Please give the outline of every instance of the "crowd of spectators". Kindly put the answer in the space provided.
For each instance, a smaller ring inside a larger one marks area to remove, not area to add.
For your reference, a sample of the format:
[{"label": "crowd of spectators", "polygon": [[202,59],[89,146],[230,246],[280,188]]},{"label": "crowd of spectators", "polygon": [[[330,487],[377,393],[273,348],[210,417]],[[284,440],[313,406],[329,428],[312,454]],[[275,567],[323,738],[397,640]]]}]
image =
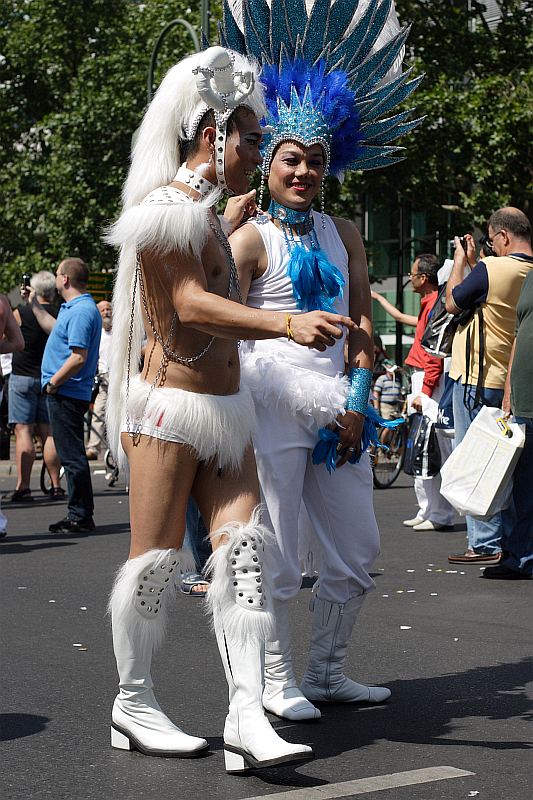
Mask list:
[{"label": "crowd of spectators", "polygon": [[[48,527],[52,533],[85,532],[95,529],[93,516],[94,506],[91,476],[87,459],[85,439],[85,415],[91,402],[98,361],[102,328],[106,333],[105,341],[109,345],[111,310],[107,301],[98,309],[87,289],[89,274],[88,266],[80,258],[67,258],[60,262],[55,274],[43,270],[30,278],[25,276],[21,290],[22,304],[13,312],[6,297],[0,296],[0,350],[2,354],[13,352],[8,397],[8,420],[15,433],[15,451],[17,470],[17,485],[9,498],[12,503],[32,502],[31,475],[36,455],[35,436],[40,438],[43,458],[51,480],[51,499],[63,499],[66,493],[60,483],[61,466],[66,476],[67,517]],[[6,534],[6,521],[3,513],[0,517],[0,534]],[[99,365],[104,365],[105,355],[102,351]],[[102,423],[105,409],[100,405]],[[105,442],[105,434],[102,429],[101,439]],[[108,370],[102,368],[102,379]]]},{"label": "crowd of spectators", "polygon": [[[453,315],[471,311],[469,320],[457,328],[450,360],[434,358],[420,344],[438,295],[440,261],[434,253],[416,256],[409,275],[412,290],[422,298],[418,317],[399,310],[375,291],[372,295],[395,320],[415,328],[414,341],[404,364],[411,370],[410,412],[419,412],[435,420],[435,410],[443,394],[446,378],[453,383],[454,444],[460,443],[483,405],[504,409],[526,427],[526,443],[516,469],[511,507],[484,521],[467,516],[467,550],[449,556],[450,564],[486,564],[484,578],[530,578],[533,572],[533,364],[533,255],[530,224],[524,212],[508,206],[491,214],[478,261],[473,236],[455,238],[455,257],[446,288],[446,310]],[[66,474],[68,516],[50,526],[50,532],[63,533],[94,530],[94,504],[88,459],[99,458],[106,445],[104,422],[112,331],[112,308],[107,300],[96,305],[87,290],[88,266],[79,258],[67,258],[59,264],[55,275],[42,270],[21,287],[22,304],[13,312],[7,298],[0,294],[0,400],[8,401],[8,421],[15,434],[17,484],[9,499],[14,503],[32,501],[31,476],[35,456],[35,436],[39,438],[45,463],[51,478],[51,498],[61,499],[66,494],[60,483],[61,464]],[[389,360],[380,338],[375,336],[373,402],[382,417],[394,420],[405,408],[404,371]],[[455,512],[440,492],[440,475],[413,480],[418,508],[414,517],[402,523],[417,531],[452,530]],[[206,586],[200,572],[207,554],[202,551],[204,531],[196,509],[191,504],[188,535],[195,552],[198,572],[189,575],[186,592],[204,594]],[[94,419],[87,444],[84,433],[84,417],[90,402],[94,400]],[[442,462],[449,456],[451,439],[436,432]],[[0,509],[0,536],[6,535],[6,518]]]},{"label": "crowd of spectators", "polygon": [[[455,257],[446,284],[446,310],[452,315],[466,314],[467,321],[459,325],[453,340],[451,359],[436,358],[424,350],[421,341],[438,296],[440,260],[433,254],[422,254],[414,260],[410,273],[411,287],[422,299],[418,317],[403,313],[375,291],[371,295],[397,321],[415,328],[414,342],[404,364],[411,369],[412,392],[407,412],[420,412],[435,421],[435,405],[442,399],[446,380],[451,382],[453,401],[454,441],[456,445],[462,441],[469,427],[483,406],[495,407],[515,416],[526,427],[526,441],[514,478],[512,503],[509,508],[485,520],[467,516],[467,546],[465,551],[448,557],[450,564],[485,564],[484,577],[510,579],[531,578],[533,570],[533,470],[532,392],[533,298],[531,227],[526,215],[518,209],[508,206],[493,213],[488,222],[488,234],[483,238],[480,256],[477,260],[474,238],[469,234],[455,240]],[[420,531],[453,529],[454,510],[440,492],[439,474],[425,478],[415,477],[414,486],[418,507],[415,517],[403,521],[404,525]],[[381,351],[380,362],[385,368],[374,384],[374,401],[383,416],[390,416],[391,404],[397,403],[397,389],[391,369]],[[451,439],[437,428],[435,432],[443,464],[451,451]]]}]

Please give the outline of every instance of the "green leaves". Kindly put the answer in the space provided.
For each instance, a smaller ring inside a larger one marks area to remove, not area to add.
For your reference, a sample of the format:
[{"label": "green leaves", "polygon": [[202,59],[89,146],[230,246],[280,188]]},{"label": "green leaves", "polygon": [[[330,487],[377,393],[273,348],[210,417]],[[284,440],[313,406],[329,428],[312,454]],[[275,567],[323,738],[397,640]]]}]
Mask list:
[{"label": "green leaves", "polygon": [[[148,64],[153,46],[165,24],[182,16],[199,29],[199,3],[192,12],[184,0],[53,0],[5,0],[0,7],[0,157],[2,229],[0,238],[1,290],[15,285],[17,273],[54,267],[62,257],[80,254],[97,270],[114,266],[116,254],[101,242],[102,227],[118,213],[121,189],[128,167],[132,133],[139,125],[145,105]],[[395,0],[401,23],[413,23],[405,60],[427,76],[406,107],[416,106],[416,115],[428,115],[423,125],[399,142],[407,148],[404,162],[383,170],[348,176],[341,188],[333,180],[327,188],[327,210],[346,216],[356,216],[359,193],[370,188],[374,198],[406,198],[415,209],[423,209],[438,230],[445,230],[447,216],[441,205],[456,205],[464,210],[463,222],[482,224],[492,210],[509,202],[531,212],[533,100],[533,1],[499,1],[503,16],[496,30],[487,30],[480,15],[481,3],[458,0]],[[165,39],[157,61],[156,85],[168,67],[193,49],[184,27],[175,27]],[[220,2],[211,2],[213,17],[221,19]]]},{"label": "green leaves", "polygon": [[455,205],[465,210],[461,222],[482,225],[493,210],[507,204],[516,205],[531,214],[532,175],[533,83],[533,3],[510,0],[500,4],[504,17],[493,31],[486,28],[476,7],[483,4],[470,3],[474,10],[469,11],[466,3],[447,0],[397,0],[396,5],[401,23],[413,22],[406,60],[413,64],[417,73],[426,73],[423,82],[410,101],[416,108],[416,115],[427,115],[426,122],[398,143],[406,146],[406,161],[385,170],[348,178],[339,196],[331,187],[328,207],[343,215],[355,210],[355,200],[360,190],[371,189],[373,197],[402,195],[416,209],[424,209],[441,233],[445,228],[447,220],[441,205]]},{"label": "green leaves", "polygon": [[[102,227],[119,213],[121,187],[128,169],[132,133],[140,124],[146,100],[146,86],[150,52],[161,30],[170,20],[181,16],[198,28],[198,11],[191,12],[186,2],[157,0],[139,3],[129,0],[67,0],[11,0],[3,3],[0,30],[0,160],[2,217],[3,223],[0,244],[1,273],[0,288],[7,289],[15,284],[17,273],[55,267],[59,260],[70,255],[81,255],[95,271],[113,267],[117,254],[101,242]],[[158,59],[155,79],[157,84],[168,67],[192,50],[192,44],[184,28],[176,26],[166,38]]]}]

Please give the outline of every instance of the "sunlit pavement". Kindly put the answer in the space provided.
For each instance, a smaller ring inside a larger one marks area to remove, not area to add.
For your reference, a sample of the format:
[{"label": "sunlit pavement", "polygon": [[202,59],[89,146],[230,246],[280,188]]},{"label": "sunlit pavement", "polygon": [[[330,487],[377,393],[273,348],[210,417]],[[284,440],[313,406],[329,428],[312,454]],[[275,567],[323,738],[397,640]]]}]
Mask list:
[{"label": "sunlit pavement", "polygon": [[[200,760],[157,759],[109,748],[109,715],[117,683],[105,606],[115,570],[128,554],[127,496],[123,485],[108,489],[99,464],[95,464],[96,533],[74,536],[48,534],[48,525],[65,516],[66,503],[50,501],[36,490],[34,503],[16,506],[2,503],[9,523],[7,539],[0,540],[2,620],[2,798],[94,799],[175,797],[248,798],[275,795],[280,800],[365,796],[372,800],[444,800],[479,796],[479,800],[530,799],[533,769],[531,716],[533,711],[532,602],[533,582],[484,581],[478,566],[450,568],[445,556],[464,549],[465,529],[458,518],[454,533],[415,532],[400,525],[415,512],[409,478],[403,476],[391,489],[375,492],[375,503],[382,534],[382,554],[375,568],[376,591],[369,596],[350,648],[347,672],[360,681],[389,685],[393,700],[381,707],[324,706],[320,723],[295,725],[274,719],[274,726],[289,740],[314,744],[317,759],[298,768],[271,769],[245,777],[230,777],[224,772],[221,735],[228,695],[216,647],[198,598],[179,596],[166,645],[155,660],[154,676],[159,701],[171,718],[188,732],[208,738],[212,753]],[[305,587],[293,603],[296,674],[303,672],[309,632],[309,587]],[[4,493],[14,490],[15,476],[0,470],[0,490]]]}]

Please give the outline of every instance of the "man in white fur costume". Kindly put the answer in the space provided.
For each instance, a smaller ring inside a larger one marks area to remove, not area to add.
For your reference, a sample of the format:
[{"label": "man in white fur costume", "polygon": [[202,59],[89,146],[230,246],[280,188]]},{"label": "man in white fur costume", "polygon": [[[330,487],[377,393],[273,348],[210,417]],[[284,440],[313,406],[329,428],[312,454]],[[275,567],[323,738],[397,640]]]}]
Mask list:
[{"label": "man in white fur costume", "polygon": [[[251,437],[256,418],[249,390],[239,390],[239,360],[236,339],[286,337],[287,314],[256,311],[241,304],[239,283],[229,245],[215,212],[215,203],[226,189],[241,196],[261,159],[258,148],[263,134],[256,117],[264,114],[262,91],[252,62],[217,46],[183,60],[169,71],[146,113],[134,149],[131,167],[123,192],[124,210],[107,238],[121,249],[113,302],[115,322],[106,423],[112,448],[122,462],[127,457],[130,473],[131,548],[129,558],[117,575],[110,601],[114,647],[121,687],[112,709],[112,746],[158,756],[190,757],[202,754],[208,746],[204,739],[188,735],[174,725],[157,704],[150,675],[152,653],[164,638],[165,620],[179,573],[193,567],[182,546],[188,497],[193,495],[213,539],[212,582],[208,600],[229,686],[230,707],[224,730],[226,769],[231,772],[306,760],[313,755],[310,747],[286,743],[273,731],[261,707],[264,638],[272,636],[272,613],[268,578],[263,565],[265,533],[254,510],[260,500]],[[299,344],[322,351],[342,337],[343,325],[354,326],[348,318],[317,311],[301,316],[292,326],[292,335]],[[144,331],[147,337],[142,374],[139,370]],[[236,216],[240,218],[247,195],[237,203]]]},{"label": "man in white fur costume", "polygon": [[[246,0],[225,7],[225,44],[260,61],[267,108],[266,122],[270,129],[263,142],[263,180],[267,180],[271,199],[268,215],[258,215],[229,238],[248,306],[290,314],[289,328],[295,325],[301,314],[317,308],[351,316],[358,328],[348,333],[348,364],[344,363],[344,341],[322,352],[300,349],[289,339],[244,343],[241,349],[242,385],[250,387],[256,404],[257,428],[253,438],[262,495],[269,514],[265,522],[276,534],[278,558],[272,574],[276,633],[266,645],[264,708],[281,717],[296,721],[320,718],[315,702],[380,703],[391,697],[387,688],[359,684],[343,673],[351,633],[367,593],[375,587],[369,571],[379,552],[379,535],[373,510],[371,469],[366,447],[370,434],[368,401],[373,363],[371,304],[367,264],[361,236],[352,222],[327,216],[311,209],[328,172],[340,178],[347,169],[369,169],[394,163],[396,149],[385,144],[418,123],[404,121],[409,111],[383,120],[377,119],[416,87],[418,80],[408,82],[395,63],[400,59],[407,31],[401,30],[390,0],[359,4],[355,2],[301,4],[284,22],[264,4],[262,14]],[[298,554],[298,518],[303,501],[319,546],[320,573],[312,607],[312,630],[308,667],[299,687],[292,670],[288,602],[301,588],[301,572]]]}]

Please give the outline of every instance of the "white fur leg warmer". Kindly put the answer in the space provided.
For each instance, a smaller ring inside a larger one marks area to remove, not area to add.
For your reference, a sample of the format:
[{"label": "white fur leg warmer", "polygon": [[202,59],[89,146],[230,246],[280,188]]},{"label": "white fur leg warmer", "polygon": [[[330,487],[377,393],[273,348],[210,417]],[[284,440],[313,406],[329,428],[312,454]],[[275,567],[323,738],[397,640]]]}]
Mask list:
[{"label": "white fur leg warmer", "polygon": [[226,536],[227,540],[215,550],[206,565],[206,573],[212,575],[212,581],[206,597],[207,609],[213,620],[213,627],[221,626],[227,638],[235,642],[243,644],[250,640],[262,642],[273,637],[274,623],[268,568],[265,570],[265,546],[273,537],[272,533],[259,522],[259,510],[256,509],[249,523],[234,523],[218,530],[215,535]]},{"label": "white fur leg warmer", "polygon": [[117,573],[107,609],[112,618],[113,627],[126,625],[131,635],[143,648],[151,645],[152,650],[156,650],[164,639],[168,616],[168,607],[176,593],[176,580],[181,573],[194,570],[194,558],[189,550],[171,548],[165,550],[153,549],[124,563]]}]

